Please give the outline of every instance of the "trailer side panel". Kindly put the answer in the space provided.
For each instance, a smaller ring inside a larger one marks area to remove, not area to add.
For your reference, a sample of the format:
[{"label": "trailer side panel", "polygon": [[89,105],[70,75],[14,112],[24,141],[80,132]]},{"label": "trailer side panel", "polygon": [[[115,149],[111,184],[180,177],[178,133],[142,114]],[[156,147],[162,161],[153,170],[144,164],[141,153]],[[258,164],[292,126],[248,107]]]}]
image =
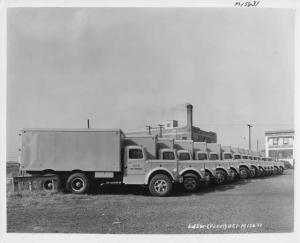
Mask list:
[{"label": "trailer side panel", "polygon": [[64,171],[80,170],[85,171],[109,171],[116,172],[121,171],[121,141],[122,132],[119,130],[108,131],[94,130],[86,129],[88,130],[68,130],[64,131],[38,130],[24,130],[22,133],[22,153],[21,160],[25,170],[30,171],[41,171],[45,170]]}]

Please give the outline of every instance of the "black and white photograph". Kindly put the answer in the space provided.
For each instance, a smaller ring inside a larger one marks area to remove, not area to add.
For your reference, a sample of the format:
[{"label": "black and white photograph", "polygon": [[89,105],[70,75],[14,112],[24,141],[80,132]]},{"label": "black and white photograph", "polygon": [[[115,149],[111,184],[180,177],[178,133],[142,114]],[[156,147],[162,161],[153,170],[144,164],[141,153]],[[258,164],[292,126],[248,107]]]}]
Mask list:
[{"label": "black and white photograph", "polygon": [[297,162],[295,152],[295,7],[263,8],[260,1],[241,2],[233,1],[231,7],[148,6],[79,6],[49,7],[15,6],[6,8],[6,109],[5,144],[6,184],[6,235],[47,233],[56,234],[168,235],[179,234],[206,235],[285,233],[295,233],[294,174]]}]

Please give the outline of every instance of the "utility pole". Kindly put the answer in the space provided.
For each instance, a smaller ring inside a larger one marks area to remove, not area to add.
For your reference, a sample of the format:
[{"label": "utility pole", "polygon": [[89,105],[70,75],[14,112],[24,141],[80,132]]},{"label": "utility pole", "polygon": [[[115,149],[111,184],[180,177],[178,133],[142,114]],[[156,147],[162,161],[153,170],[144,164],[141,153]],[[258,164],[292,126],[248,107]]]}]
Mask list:
[{"label": "utility pole", "polygon": [[252,125],[248,124],[247,125],[249,128],[249,150],[251,150],[251,129]]},{"label": "utility pole", "polygon": [[259,152],[259,140],[257,138],[257,152]]},{"label": "utility pole", "polygon": [[87,119],[87,127],[89,130],[90,126],[90,121],[91,120]]},{"label": "utility pole", "polygon": [[147,131],[148,129],[148,134],[151,135],[151,126],[150,125],[146,125]]},{"label": "utility pole", "polygon": [[160,124],[158,124],[159,128],[159,137],[162,137],[162,129],[164,125]]}]

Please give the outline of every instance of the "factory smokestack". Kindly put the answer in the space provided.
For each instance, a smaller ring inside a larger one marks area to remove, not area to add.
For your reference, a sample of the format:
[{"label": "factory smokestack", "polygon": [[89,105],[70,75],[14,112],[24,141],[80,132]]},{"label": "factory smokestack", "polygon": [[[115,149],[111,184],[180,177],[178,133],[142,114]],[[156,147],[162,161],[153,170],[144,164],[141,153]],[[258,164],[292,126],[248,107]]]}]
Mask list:
[{"label": "factory smokestack", "polygon": [[192,104],[187,103],[189,104],[186,105],[187,109],[187,139],[192,139],[192,135],[193,119],[193,108]]}]

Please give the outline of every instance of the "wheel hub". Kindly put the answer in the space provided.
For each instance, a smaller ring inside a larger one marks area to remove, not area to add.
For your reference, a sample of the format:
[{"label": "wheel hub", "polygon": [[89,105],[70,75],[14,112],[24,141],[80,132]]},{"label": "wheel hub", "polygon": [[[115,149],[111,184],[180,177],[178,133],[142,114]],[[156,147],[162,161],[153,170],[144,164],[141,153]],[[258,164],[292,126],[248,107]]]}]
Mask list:
[{"label": "wheel hub", "polygon": [[162,180],[159,180],[155,182],[154,187],[155,190],[160,193],[165,191],[167,189],[167,185],[166,181]]},{"label": "wheel hub", "polygon": [[84,186],[84,182],[83,180],[79,178],[75,178],[71,184],[73,189],[76,191],[80,191]]}]

